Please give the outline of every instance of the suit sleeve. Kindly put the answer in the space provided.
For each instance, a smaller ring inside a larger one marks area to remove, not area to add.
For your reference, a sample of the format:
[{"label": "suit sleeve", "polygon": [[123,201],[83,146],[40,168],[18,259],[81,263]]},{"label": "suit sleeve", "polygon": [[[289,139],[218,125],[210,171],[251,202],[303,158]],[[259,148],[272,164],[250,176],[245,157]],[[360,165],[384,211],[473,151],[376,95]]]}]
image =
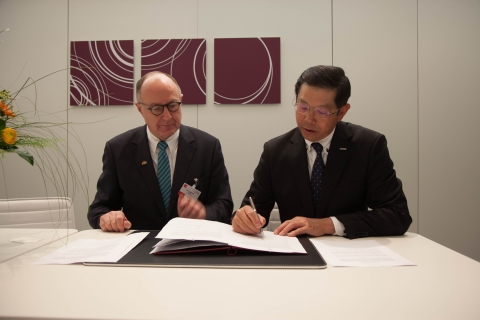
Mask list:
[{"label": "suit sleeve", "polygon": [[275,196],[272,184],[272,179],[270,158],[271,158],[268,145],[266,142],[258,164],[253,174],[253,180],[250,187],[243,200],[240,207],[251,204],[249,202],[249,196],[254,200],[255,206],[258,214],[262,215],[266,220],[264,227],[269,223],[270,214],[275,204]]},{"label": "suit sleeve", "polygon": [[102,159],[103,163],[102,174],[101,174],[97,184],[97,192],[94,200],[90,206],[89,211],[87,215],[89,223],[92,228],[99,229],[99,220],[102,215],[111,211],[117,211],[122,209],[122,204],[121,189],[120,189],[117,177],[115,164],[109,143],[107,142]]},{"label": "suit sleeve", "polygon": [[207,199],[204,204],[206,209],[206,219],[209,220],[230,223],[233,207],[233,203],[232,199],[228,173],[225,166],[223,154],[221,148],[220,142],[216,139],[211,166],[211,170],[210,185],[208,191]]},{"label": "suit sleeve", "polygon": [[379,135],[374,142],[369,158],[367,177],[365,182],[366,192],[366,205],[372,210],[364,211],[359,211],[335,216],[339,221],[343,223],[346,235],[349,239],[371,236],[390,236],[403,235],[408,229],[412,221],[407,205],[407,201],[402,188],[402,183],[396,176],[392,161],[389,155],[386,139],[383,135]]}]

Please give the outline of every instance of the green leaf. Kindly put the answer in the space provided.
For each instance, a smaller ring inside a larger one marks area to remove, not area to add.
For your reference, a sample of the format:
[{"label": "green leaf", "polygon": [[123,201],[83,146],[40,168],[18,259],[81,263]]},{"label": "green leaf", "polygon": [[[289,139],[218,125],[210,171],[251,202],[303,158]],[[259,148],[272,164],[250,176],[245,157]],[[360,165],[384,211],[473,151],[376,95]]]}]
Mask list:
[{"label": "green leaf", "polygon": [[15,152],[22,158],[32,165],[33,167],[34,163],[34,159],[33,156],[29,154],[29,152],[21,150],[16,150]]},{"label": "green leaf", "polygon": [[0,119],[0,130],[3,130],[6,126],[6,121],[2,119]]}]

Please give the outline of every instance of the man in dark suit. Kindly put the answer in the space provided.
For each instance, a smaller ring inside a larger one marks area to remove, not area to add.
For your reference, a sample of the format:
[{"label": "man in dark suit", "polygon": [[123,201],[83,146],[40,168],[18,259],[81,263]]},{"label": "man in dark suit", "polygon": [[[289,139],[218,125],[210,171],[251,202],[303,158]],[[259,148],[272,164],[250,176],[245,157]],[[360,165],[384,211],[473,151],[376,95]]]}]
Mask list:
[{"label": "man in dark suit", "polygon": [[[239,233],[250,234],[258,234],[260,228],[268,223],[270,213],[276,201],[282,223],[273,233],[277,234],[293,236],[304,234],[315,236],[330,234],[345,236],[351,239],[370,236],[386,236],[401,235],[405,233],[412,221],[400,180],[396,176],[389,154],[385,137],[381,134],[359,126],[341,121],[350,108],[348,101],[350,94],[350,83],[341,67],[317,66],[308,69],[302,73],[295,86],[296,99],[295,108],[296,121],[298,127],[265,143],[263,152],[254,174],[254,180],[242,203],[242,207],[235,214],[232,220],[233,229]],[[249,204],[249,196],[253,199],[258,216],[253,211]]]},{"label": "man in dark suit", "polygon": [[[229,223],[233,206],[228,176],[220,144],[217,138],[197,129],[181,125],[182,111],[181,103],[183,95],[175,79],[169,75],[159,72],[153,72],[144,76],[137,82],[136,91],[137,101],[135,105],[145,121],[146,125],[128,131],[112,139],[106,143],[103,159],[103,171],[97,183],[97,193],[88,213],[89,224],[94,228],[100,228],[105,231],[122,231],[132,228],[139,230],[160,230],[171,218],[178,217],[212,220]],[[185,196],[178,193],[185,183],[201,192],[197,200],[193,197]]]}]

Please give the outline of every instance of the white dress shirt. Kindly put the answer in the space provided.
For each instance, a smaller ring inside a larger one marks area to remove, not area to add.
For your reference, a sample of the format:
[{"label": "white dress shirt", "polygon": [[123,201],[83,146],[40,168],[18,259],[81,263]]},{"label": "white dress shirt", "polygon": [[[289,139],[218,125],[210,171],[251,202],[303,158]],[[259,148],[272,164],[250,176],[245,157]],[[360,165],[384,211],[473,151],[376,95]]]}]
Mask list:
[{"label": "white dress shirt", "polygon": [[[311,178],[311,176],[314,163],[317,153],[313,147],[310,147],[312,143],[316,142],[320,143],[323,147],[322,154],[322,158],[326,168],[327,162],[329,149],[331,142],[335,129],[328,135],[328,136],[321,140],[313,142],[305,139],[307,156],[308,158],[308,164],[309,174]],[[343,224],[335,217],[330,217],[332,220],[334,225],[335,231],[334,235],[345,236],[345,229]],[[322,201],[321,199],[318,201]]]},{"label": "white dress shirt", "polygon": [[[169,160],[171,177],[171,182],[172,184],[176,160],[178,145],[179,133],[179,129],[166,140],[168,147],[166,148],[166,152]],[[158,170],[157,166],[158,160],[158,156],[160,149],[158,146],[158,142],[161,140],[152,134],[147,125],[147,134],[150,151],[152,158],[155,171],[156,175]]]}]

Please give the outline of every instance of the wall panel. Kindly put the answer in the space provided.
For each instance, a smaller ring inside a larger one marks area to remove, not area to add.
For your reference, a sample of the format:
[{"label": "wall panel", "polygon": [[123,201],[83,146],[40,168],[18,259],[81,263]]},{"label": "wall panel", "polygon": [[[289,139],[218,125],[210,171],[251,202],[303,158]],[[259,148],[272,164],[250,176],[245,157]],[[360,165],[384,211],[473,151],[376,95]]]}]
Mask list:
[{"label": "wall panel", "polygon": [[417,233],[418,209],[418,122],[417,91],[417,33],[416,29],[417,9],[415,0],[391,1],[380,1],[370,0],[360,1],[334,0],[333,5],[333,65],[343,67],[352,84],[351,108],[344,120],[361,125],[382,133],[386,136],[390,153],[397,175],[402,181],[413,222],[409,230]]},{"label": "wall panel", "polygon": [[480,1],[435,1],[419,0],[419,76],[420,128],[419,132],[420,154],[420,217],[419,226],[420,234],[480,261],[480,235],[478,228],[480,221],[478,198],[480,187],[480,151],[478,140],[480,133]]},{"label": "wall panel", "polygon": [[[140,77],[140,69],[141,39],[197,38],[197,1],[193,0],[187,1],[121,1],[107,0],[103,1],[81,0],[69,0],[69,41],[100,40],[134,40],[135,64],[134,75],[135,83]],[[90,202],[93,201],[96,191],[96,184],[102,169],[102,163],[101,159],[106,141],[123,132],[144,124],[144,121],[134,105],[130,106],[100,106],[79,107],[69,112],[71,122],[78,123],[73,126],[83,142],[88,158],[88,163]],[[74,204],[76,214],[77,229],[83,229],[89,228],[86,217],[89,203],[79,198]],[[197,127],[197,105],[183,106],[183,124]]]},{"label": "wall panel", "polygon": [[239,207],[241,202],[253,179],[253,172],[258,163],[265,142],[296,127],[293,105],[294,93],[294,85],[299,75],[308,67],[320,64],[329,64],[331,60],[331,36],[330,1],[250,1],[199,0],[199,37],[207,38],[207,52],[213,52],[213,38],[248,37],[281,37],[281,104],[261,105],[213,105],[213,56],[208,54],[207,63],[208,76],[207,81],[207,105],[199,107],[198,123],[200,128],[218,137],[221,142],[230,179],[235,209]]},{"label": "wall panel", "polygon": [[[31,123],[36,121],[63,123],[67,123],[67,94],[66,90],[67,72],[67,49],[66,45],[67,37],[67,2],[60,0],[52,0],[36,1],[20,0],[16,1],[6,0],[0,2],[0,31],[9,28],[10,30],[0,34],[0,90],[6,89],[12,93],[21,88],[28,79],[28,84],[54,72],[58,72],[39,81],[36,85],[32,85],[21,92],[16,99],[16,112],[20,112]],[[31,166],[15,154],[11,154],[2,159],[3,171],[0,165],[0,198],[15,198],[57,196],[54,187],[48,181],[44,181],[37,167]],[[52,128],[61,139],[67,140],[67,136],[64,130],[60,128]],[[65,167],[65,161],[60,159],[56,165]],[[68,188],[60,185],[65,196]],[[35,116],[35,104],[37,113],[41,118]]]}]

